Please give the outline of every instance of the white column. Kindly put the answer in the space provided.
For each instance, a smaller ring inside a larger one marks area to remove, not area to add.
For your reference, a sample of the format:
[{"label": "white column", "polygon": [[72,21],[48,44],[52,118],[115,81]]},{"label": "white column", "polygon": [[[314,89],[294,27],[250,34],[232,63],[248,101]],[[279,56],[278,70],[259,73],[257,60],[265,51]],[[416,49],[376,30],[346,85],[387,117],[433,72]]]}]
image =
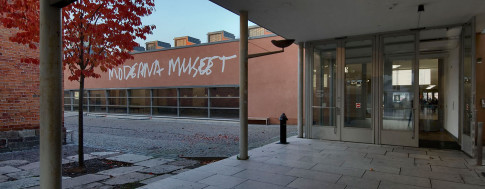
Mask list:
[{"label": "white column", "polygon": [[62,100],[61,96],[62,92],[62,77],[61,40],[61,9],[50,5],[51,0],[40,0],[40,189],[61,189],[61,140]]},{"label": "white column", "polygon": [[239,48],[240,76],[240,86],[239,93],[240,97],[239,102],[239,116],[240,122],[239,151],[238,159],[242,160],[246,160],[249,158],[248,155],[248,11],[240,11],[240,41]]},{"label": "white column", "polygon": [[297,106],[298,113],[297,111],[298,117],[298,138],[303,138],[303,122],[304,116],[303,112],[304,88],[303,69],[304,61],[304,55],[303,51],[304,47],[304,43],[300,41],[299,45],[298,62],[298,108]]}]

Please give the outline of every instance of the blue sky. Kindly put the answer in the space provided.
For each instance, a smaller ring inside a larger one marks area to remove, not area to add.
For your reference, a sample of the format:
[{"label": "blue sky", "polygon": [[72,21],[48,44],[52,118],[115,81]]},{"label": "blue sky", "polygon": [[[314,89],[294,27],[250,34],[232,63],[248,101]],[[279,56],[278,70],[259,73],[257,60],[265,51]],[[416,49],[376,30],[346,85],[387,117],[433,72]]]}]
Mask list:
[{"label": "blue sky", "polygon": [[[210,32],[224,30],[233,34],[239,39],[239,16],[207,0],[155,0],[155,11],[149,16],[142,19],[143,25],[154,25],[158,28],[154,30],[152,35],[148,35],[146,40],[137,39],[136,41],[142,46],[145,47],[145,42],[157,40],[169,43],[173,46],[173,40],[175,37],[190,36],[200,39],[202,43],[207,43],[207,33]],[[250,26],[255,24],[249,23]]]}]

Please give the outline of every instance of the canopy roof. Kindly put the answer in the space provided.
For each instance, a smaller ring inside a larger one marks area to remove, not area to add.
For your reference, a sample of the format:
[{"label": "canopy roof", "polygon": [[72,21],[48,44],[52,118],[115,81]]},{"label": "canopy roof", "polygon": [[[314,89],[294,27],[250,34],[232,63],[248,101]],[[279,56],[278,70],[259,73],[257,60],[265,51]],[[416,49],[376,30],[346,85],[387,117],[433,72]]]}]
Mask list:
[{"label": "canopy roof", "polygon": [[[279,35],[289,39],[295,39],[298,41],[307,41],[359,35],[417,28],[461,24],[470,20],[473,16],[477,16],[476,23],[476,30],[479,32],[485,29],[485,0],[209,0],[236,14],[241,10],[248,10],[249,20]],[[424,12],[418,13],[418,5],[424,4]]]}]

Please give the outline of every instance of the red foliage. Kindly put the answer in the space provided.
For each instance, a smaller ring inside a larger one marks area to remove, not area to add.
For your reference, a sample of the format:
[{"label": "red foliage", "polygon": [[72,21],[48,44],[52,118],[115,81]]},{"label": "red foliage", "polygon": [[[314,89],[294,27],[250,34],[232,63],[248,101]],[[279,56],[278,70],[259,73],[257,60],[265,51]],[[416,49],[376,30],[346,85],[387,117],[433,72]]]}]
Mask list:
[{"label": "red foliage", "polygon": [[[86,77],[92,77],[97,78],[101,75],[95,72],[95,68],[99,67],[101,71],[105,72],[109,69],[120,65],[127,59],[133,58],[129,53],[134,47],[139,45],[133,41],[137,38],[145,39],[145,35],[150,34],[156,26],[143,26],[140,18],[151,14],[154,6],[154,0],[105,0],[101,1],[79,0],[64,8],[62,15],[63,26],[63,47],[64,67],[70,69],[71,75],[68,80],[75,80],[79,81],[82,73]],[[7,28],[16,28],[20,31],[10,38],[11,41],[26,45],[33,49],[37,49],[39,38],[39,0],[0,0],[0,24]],[[38,64],[40,60],[28,57],[23,57],[22,62]]]}]

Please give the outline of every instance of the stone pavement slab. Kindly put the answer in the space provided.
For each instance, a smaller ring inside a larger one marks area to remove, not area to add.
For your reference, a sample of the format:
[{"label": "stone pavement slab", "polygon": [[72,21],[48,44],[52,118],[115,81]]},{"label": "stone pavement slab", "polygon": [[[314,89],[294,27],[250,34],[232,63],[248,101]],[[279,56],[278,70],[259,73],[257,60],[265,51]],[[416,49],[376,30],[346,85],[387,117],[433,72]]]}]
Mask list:
[{"label": "stone pavement slab", "polygon": [[0,167],[7,166],[17,166],[24,165],[29,163],[29,161],[23,160],[9,160],[5,161],[1,161],[0,163]]},{"label": "stone pavement slab", "polygon": [[433,188],[442,189],[483,189],[484,187],[482,186],[472,185],[460,183],[451,182],[438,180],[431,180],[431,181]]},{"label": "stone pavement slab", "polygon": [[21,179],[31,177],[35,177],[40,175],[40,169],[38,168],[33,168],[35,169],[31,169],[17,172],[6,174],[8,176],[17,179]]},{"label": "stone pavement slab", "polygon": [[236,186],[247,180],[247,179],[240,178],[231,176],[222,175],[218,175],[216,174],[200,181],[199,182],[199,183],[203,183],[209,185],[215,186],[223,188],[231,188]]},{"label": "stone pavement slab", "polygon": [[192,182],[196,182],[214,175],[217,173],[208,172],[204,171],[192,170],[190,171],[178,174],[172,177],[178,179]]},{"label": "stone pavement slab", "polygon": [[150,156],[137,155],[135,154],[122,154],[122,155],[110,157],[106,159],[117,161],[131,163],[135,163],[143,161],[154,158]]},{"label": "stone pavement slab", "polygon": [[19,180],[11,181],[0,183],[0,188],[4,189],[13,188],[25,188],[34,186],[39,185],[40,178],[38,177],[31,177],[29,178],[21,179]]},{"label": "stone pavement slab", "polygon": [[3,182],[4,182],[8,181],[9,177],[2,175],[0,175],[0,183]]},{"label": "stone pavement slab", "polygon": [[339,185],[325,182],[307,179],[302,178],[298,178],[292,182],[288,185],[288,187],[293,188],[297,188],[310,189],[314,188],[337,189],[343,189],[347,187],[344,185]]},{"label": "stone pavement slab", "polygon": [[18,167],[19,168],[24,170],[35,169],[39,169],[40,167],[40,162],[32,162],[34,163],[29,163],[29,164]]},{"label": "stone pavement slab", "polygon": [[104,184],[113,185],[120,185],[133,182],[138,182],[138,181],[147,179],[153,177],[153,175],[145,174],[135,172],[131,172],[133,173],[130,173],[114,177],[107,180],[103,182]]},{"label": "stone pavement slab", "polygon": [[138,171],[144,169],[144,167],[140,166],[132,166],[130,167],[121,167],[113,169],[111,169],[99,172],[98,174],[114,176],[117,176],[129,173]]},{"label": "stone pavement slab", "polygon": [[0,175],[3,174],[11,173],[20,171],[22,170],[11,166],[2,166],[4,167],[0,167]]},{"label": "stone pavement slab", "polygon": [[119,152],[93,152],[89,154],[95,156],[100,157],[113,156],[121,153]]},{"label": "stone pavement slab", "polygon": [[297,177],[285,175],[281,175],[284,173],[278,174],[276,174],[268,172],[253,170],[244,170],[232,176],[245,179],[249,179],[251,180],[269,183],[277,185],[285,186],[297,178]]},{"label": "stone pavement slab", "polygon": [[256,188],[263,189],[282,189],[286,188],[278,185],[277,185],[266,183],[256,181],[248,180],[240,184],[233,188],[238,189],[258,189]]},{"label": "stone pavement slab", "polygon": [[159,165],[157,166],[148,168],[140,170],[139,172],[153,174],[157,174],[157,175],[169,173],[176,170],[184,168],[182,166],[168,165]]},{"label": "stone pavement slab", "polygon": [[109,177],[108,175],[90,174],[86,174],[88,175],[83,175],[81,176],[63,180],[62,183],[63,188],[70,188],[87,184],[103,180],[108,179]]},{"label": "stone pavement slab", "polygon": [[146,184],[147,185],[152,183],[155,182],[162,180],[166,178],[172,177],[174,175],[169,174],[165,174],[160,176],[150,178],[142,181],[140,183]]},{"label": "stone pavement slab", "polygon": [[148,160],[135,163],[134,165],[140,166],[151,167],[157,166],[163,164],[174,161],[175,160],[163,158],[156,158],[154,159],[150,159]]},{"label": "stone pavement slab", "polygon": [[[69,156],[64,159],[71,161],[76,161],[76,162],[78,161],[78,157],[80,156],[77,155],[73,155],[75,156]],[[84,159],[85,161],[88,160],[96,158],[96,156],[89,154],[84,154]]]},{"label": "stone pavement slab", "polygon": [[197,183],[186,181],[181,180],[173,178],[167,178],[160,181],[154,182],[150,184],[141,187],[138,189],[162,189],[160,188],[167,189],[200,189],[204,188],[208,186],[207,184]]}]

